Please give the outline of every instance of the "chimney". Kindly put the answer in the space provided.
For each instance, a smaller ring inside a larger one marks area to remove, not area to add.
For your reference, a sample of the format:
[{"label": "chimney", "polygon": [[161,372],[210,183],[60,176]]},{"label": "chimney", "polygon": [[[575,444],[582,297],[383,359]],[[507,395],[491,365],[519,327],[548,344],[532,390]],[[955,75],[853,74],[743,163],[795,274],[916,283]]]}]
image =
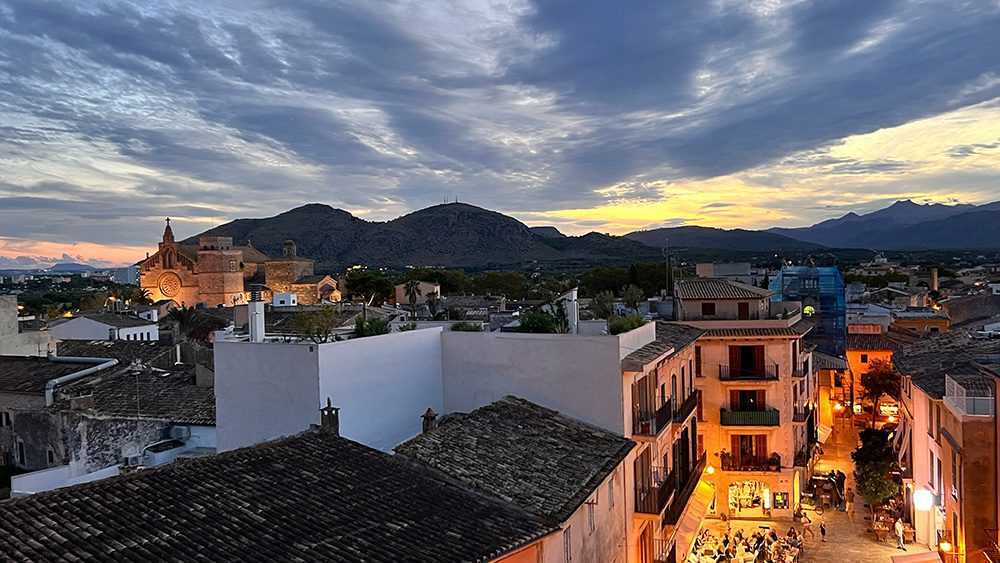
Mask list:
[{"label": "chimney", "polygon": [[320,409],[321,417],[320,432],[336,436],[340,436],[339,429],[339,407],[332,407],[332,402],[330,397],[328,397],[326,407]]},{"label": "chimney", "polygon": [[251,296],[248,304],[249,328],[250,342],[264,342],[265,330],[265,325],[264,304],[261,298],[261,286],[255,285],[251,287]]},{"label": "chimney", "polygon": [[429,407],[425,413],[420,417],[423,419],[422,426],[422,432],[426,433],[436,428],[438,423],[437,418],[437,414]]},{"label": "chimney", "polygon": [[938,267],[931,268],[931,289],[937,291],[935,290],[939,290],[938,271]]}]

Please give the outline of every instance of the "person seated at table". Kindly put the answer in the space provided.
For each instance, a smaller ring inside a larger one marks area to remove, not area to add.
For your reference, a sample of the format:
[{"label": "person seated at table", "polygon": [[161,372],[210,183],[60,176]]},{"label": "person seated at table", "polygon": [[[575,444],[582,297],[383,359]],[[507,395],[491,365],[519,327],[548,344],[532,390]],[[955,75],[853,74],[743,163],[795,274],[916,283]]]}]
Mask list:
[{"label": "person seated at table", "polygon": [[730,544],[730,539],[728,535],[724,535],[721,544],[722,542],[723,547],[728,548]]},{"label": "person seated at table", "polygon": [[738,542],[743,540],[744,539],[743,532],[742,528],[739,528],[734,535],[734,539]]},{"label": "person seated at table", "polygon": [[769,543],[773,543],[778,541],[778,536],[775,530],[773,528],[768,535],[769,539]]},{"label": "person seated at table", "polygon": [[786,537],[794,537],[796,534],[794,526],[795,525],[791,526],[786,534]]}]

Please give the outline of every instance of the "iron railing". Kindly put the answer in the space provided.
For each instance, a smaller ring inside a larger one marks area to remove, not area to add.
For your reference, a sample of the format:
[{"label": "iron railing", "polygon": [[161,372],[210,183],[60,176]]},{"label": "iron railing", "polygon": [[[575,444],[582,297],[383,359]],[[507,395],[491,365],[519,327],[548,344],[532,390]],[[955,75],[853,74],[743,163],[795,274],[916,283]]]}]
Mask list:
[{"label": "iron railing", "polygon": [[810,413],[809,409],[802,407],[797,407],[793,409],[793,414],[792,421],[798,423],[806,421]]},{"label": "iron railing", "polygon": [[724,381],[737,380],[777,380],[779,371],[777,364],[763,366],[760,368],[748,368],[726,365],[719,365],[719,378]]},{"label": "iron railing", "polygon": [[749,410],[731,410],[723,408],[720,411],[720,424],[723,426],[776,426],[780,425],[780,412],[775,409],[770,409],[753,411]]},{"label": "iron railing", "polygon": [[688,476],[686,481],[678,485],[678,490],[664,516],[663,520],[663,524],[668,525],[675,525],[686,507],[695,487],[699,481],[706,466],[706,454],[703,453],[694,468]]},{"label": "iron railing", "polygon": [[662,467],[654,465],[651,469],[651,486],[646,486],[637,479],[636,484],[635,494],[636,500],[636,513],[660,515],[676,488],[676,471],[672,469],[669,473]]},{"label": "iron railing", "polygon": [[673,418],[674,422],[683,423],[697,407],[698,399],[698,391],[694,390],[683,402],[674,413]]},{"label": "iron railing", "polygon": [[676,546],[675,542],[661,539],[653,539],[653,563],[676,563]]},{"label": "iron railing", "polygon": [[635,412],[633,418],[633,435],[656,436],[665,428],[670,424],[672,417],[672,401],[666,401],[653,412],[645,411]]},{"label": "iron railing", "polygon": [[796,364],[792,372],[792,375],[799,378],[804,377],[809,374],[809,362],[802,362],[797,364]]},{"label": "iron railing", "polygon": [[769,457],[764,458],[760,457],[743,458],[738,460],[729,458],[722,460],[721,466],[724,471],[737,471],[776,472],[781,471],[781,467],[780,458]]}]

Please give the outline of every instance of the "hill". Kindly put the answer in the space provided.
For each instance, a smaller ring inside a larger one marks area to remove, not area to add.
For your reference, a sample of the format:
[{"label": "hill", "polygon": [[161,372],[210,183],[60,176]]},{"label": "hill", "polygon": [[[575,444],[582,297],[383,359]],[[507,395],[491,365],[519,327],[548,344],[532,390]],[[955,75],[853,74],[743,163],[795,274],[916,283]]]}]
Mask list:
[{"label": "hill", "polygon": [[908,200],[901,200],[886,208],[863,215],[851,213],[804,228],[773,228],[766,231],[799,240],[839,248],[913,249],[975,249],[1000,247],[1000,239],[996,234],[1000,228],[1000,202],[982,205],[966,205],[918,204]]},{"label": "hill", "polygon": [[94,271],[97,269],[88,265],[76,263],[58,263],[47,269],[54,272],[77,272]]},{"label": "hill", "polygon": [[[426,208],[386,222],[371,222],[355,217],[348,212],[320,204],[309,204],[266,219],[239,219],[212,229],[202,234],[232,236],[236,244],[252,243],[254,247],[272,256],[280,255],[281,243],[288,239],[296,240],[301,255],[316,259],[318,268],[325,270],[341,270],[357,264],[394,268],[413,266],[455,267],[477,269],[521,266],[531,261],[575,267],[585,267],[599,263],[625,264],[638,260],[659,259],[658,251],[622,237],[614,237],[593,233],[579,237],[553,238],[537,234],[521,222],[502,214],[463,203],[451,203]],[[196,235],[183,242],[196,243]]]},{"label": "hill", "polygon": [[764,251],[819,249],[821,245],[803,241],[772,233],[739,229],[728,230],[716,228],[693,226],[663,228],[634,232],[624,235],[630,239],[653,247],[661,247],[668,241],[671,248],[685,247],[730,249],[737,250]]}]

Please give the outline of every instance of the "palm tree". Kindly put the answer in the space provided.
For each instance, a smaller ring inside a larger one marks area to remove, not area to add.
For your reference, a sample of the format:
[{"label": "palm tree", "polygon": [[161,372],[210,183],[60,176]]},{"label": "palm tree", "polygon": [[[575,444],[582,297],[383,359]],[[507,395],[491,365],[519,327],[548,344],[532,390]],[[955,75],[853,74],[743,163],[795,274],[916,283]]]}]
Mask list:
[{"label": "palm tree", "polygon": [[182,307],[169,310],[166,316],[173,321],[180,335],[186,336],[201,323],[201,319],[194,309],[189,307]]},{"label": "palm tree", "polygon": [[151,303],[151,294],[148,289],[139,287],[132,291],[130,300],[133,305],[147,305]]},{"label": "palm tree", "polygon": [[428,307],[431,317],[436,317],[438,311],[439,299],[439,295],[436,291],[432,291],[427,294],[426,299],[426,303]]},{"label": "palm tree", "polygon": [[416,305],[418,298],[422,293],[419,280],[408,280],[404,285],[404,292],[410,303],[413,317],[416,318]]}]

